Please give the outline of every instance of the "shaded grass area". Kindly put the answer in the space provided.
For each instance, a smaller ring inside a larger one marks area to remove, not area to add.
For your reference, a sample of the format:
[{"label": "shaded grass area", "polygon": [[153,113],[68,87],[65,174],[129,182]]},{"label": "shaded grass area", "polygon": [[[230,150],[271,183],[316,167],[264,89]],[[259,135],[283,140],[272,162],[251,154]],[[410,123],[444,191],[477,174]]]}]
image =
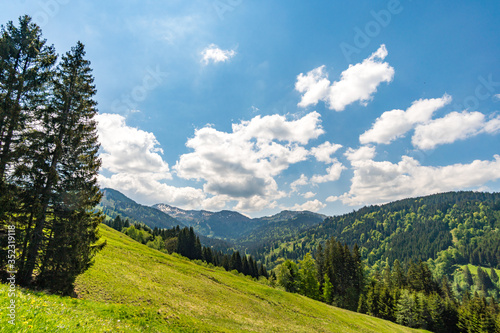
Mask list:
[{"label": "shaded grass area", "polygon": [[376,318],[337,308],[294,294],[275,289],[246,277],[227,272],[222,269],[201,266],[183,258],[165,254],[149,248],[102,224],[100,231],[103,238],[107,240],[107,246],[97,255],[94,266],[77,279],[76,289],[79,299],[22,291],[18,292],[17,330],[6,330],[6,310],[3,304],[7,304],[6,286],[2,284],[2,306],[0,317],[2,332],[175,332],[414,332],[418,331]]}]

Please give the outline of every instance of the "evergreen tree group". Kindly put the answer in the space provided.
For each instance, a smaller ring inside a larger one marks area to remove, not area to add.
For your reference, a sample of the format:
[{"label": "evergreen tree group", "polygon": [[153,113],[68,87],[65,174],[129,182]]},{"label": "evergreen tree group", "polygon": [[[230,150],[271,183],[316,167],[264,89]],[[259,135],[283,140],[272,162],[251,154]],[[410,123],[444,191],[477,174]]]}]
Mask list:
[{"label": "evergreen tree group", "polygon": [[[438,282],[433,276],[427,264],[421,261],[417,263],[411,262],[405,267],[396,259],[392,266],[386,265],[382,272],[375,272],[371,278],[359,300],[358,312],[364,313],[395,322],[409,327],[426,329],[435,332],[500,332],[500,322],[494,322],[500,315],[497,301],[493,298],[488,298],[475,292],[473,297],[466,291],[461,303],[455,295],[450,283],[445,275]],[[491,278],[479,267],[476,279],[479,286]],[[473,281],[473,278],[466,265],[464,271],[464,279]]]},{"label": "evergreen tree group", "polygon": [[97,228],[102,219],[100,214],[94,212],[94,207],[99,203],[101,196],[97,182],[97,176],[100,165],[98,154],[99,145],[94,117],[97,112],[94,97],[96,91],[89,61],[85,59],[84,45],[79,42],[58,61],[54,47],[48,45],[42,37],[41,29],[27,15],[19,18],[19,27],[10,22],[1,28],[0,47],[0,225],[2,231],[14,224],[16,232],[16,268],[8,267],[5,259],[6,241],[2,236],[0,263],[0,271],[5,279],[7,270],[17,270],[16,283],[25,286],[35,286],[63,293],[71,293],[76,276],[84,271],[91,265],[93,256],[100,247],[94,244],[98,239]]},{"label": "evergreen tree group", "polygon": [[307,253],[303,260],[300,260],[298,265],[288,259],[286,260],[276,268],[277,283],[290,292],[296,292],[314,299],[322,300],[323,302],[351,310],[357,310],[358,300],[364,286],[364,271],[359,252],[356,244],[351,251],[347,246],[331,238],[326,242],[325,246],[319,245],[316,252],[316,259],[313,259],[311,254]]}]

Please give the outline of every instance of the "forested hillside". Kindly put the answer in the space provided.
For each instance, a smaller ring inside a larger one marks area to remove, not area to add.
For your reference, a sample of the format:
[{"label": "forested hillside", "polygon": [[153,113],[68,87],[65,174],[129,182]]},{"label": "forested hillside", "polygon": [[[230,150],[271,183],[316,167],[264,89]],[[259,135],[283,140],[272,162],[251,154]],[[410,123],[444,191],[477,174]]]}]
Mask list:
[{"label": "forested hillside", "polygon": [[[417,198],[407,199],[379,206],[369,206],[348,214],[328,218],[324,223],[309,229],[294,237],[286,236],[278,238],[251,252],[255,257],[264,260],[271,268],[278,258],[300,259],[308,252],[314,253],[317,247],[331,237],[351,247],[358,244],[362,258],[367,260],[368,265],[374,265],[381,262],[399,260],[403,262],[442,258],[446,257],[454,264],[464,264],[469,263],[482,266],[499,268],[500,258],[500,193],[464,192],[451,192]],[[451,254],[446,255],[442,251]]]}]

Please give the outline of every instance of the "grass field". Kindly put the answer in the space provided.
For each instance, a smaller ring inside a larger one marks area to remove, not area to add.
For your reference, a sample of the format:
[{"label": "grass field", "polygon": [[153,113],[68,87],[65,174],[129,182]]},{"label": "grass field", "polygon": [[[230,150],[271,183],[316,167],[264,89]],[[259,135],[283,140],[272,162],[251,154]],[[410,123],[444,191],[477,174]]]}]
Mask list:
[{"label": "grass field", "polygon": [[[477,275],[477,270],[479,266],[474,266],[476,265],[467,264],[468,268],[472,275]],[[483,270],[489,275],[490,275],[490,270],[491,268],[482,267]],[[495,269],[496,273],[500,276],[500,271],[499,269]],[[461,265],[460,268],[463,269],[464,269],[465,265]]]},{"label": "grass field", "polygon": [[[93,267],[77,279],[76,288],[79,299],[22,291],[18,293],[17,319],[15,328],[6,325],[7,315],[4,305],[0,313],[2,331],[9,332],[202,332],[413,332],[417,331],[387,321],[337,308],[294,294],[275,289],[245,277],[214,268],[204,267],[179,257],[165,254],[151,249],[132,240],[126,236],[103,225],[101,229],[102,237],[107,240],[107,246],[97,257]],[[2,284],[1,291],[2,304],[7,304],[7,286]]]}]

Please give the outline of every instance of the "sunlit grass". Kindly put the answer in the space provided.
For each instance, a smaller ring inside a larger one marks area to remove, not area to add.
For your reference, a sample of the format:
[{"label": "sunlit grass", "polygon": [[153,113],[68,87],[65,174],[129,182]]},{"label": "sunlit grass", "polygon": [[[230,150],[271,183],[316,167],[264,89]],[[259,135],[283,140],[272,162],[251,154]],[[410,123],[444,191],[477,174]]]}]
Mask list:
[{"label": "sunlit grass", "polygon": [[[15,332],[172,332],[366,332],[411,332],[416,331],[380,319],[340,309],[294,294],[275,289],[246,277],[216,268],[203,267],[181,257],[164,254],[137,243],[126,236],[103,225],[100,232],[108,245],[97,257],[93,267],[77,279],[76,290],[81,300],[24,291],[20,291],[18,318]],[[2,303],[7,304],[6,286],[2,285]],[[2,307],[2,328],[7,320]]]}]

